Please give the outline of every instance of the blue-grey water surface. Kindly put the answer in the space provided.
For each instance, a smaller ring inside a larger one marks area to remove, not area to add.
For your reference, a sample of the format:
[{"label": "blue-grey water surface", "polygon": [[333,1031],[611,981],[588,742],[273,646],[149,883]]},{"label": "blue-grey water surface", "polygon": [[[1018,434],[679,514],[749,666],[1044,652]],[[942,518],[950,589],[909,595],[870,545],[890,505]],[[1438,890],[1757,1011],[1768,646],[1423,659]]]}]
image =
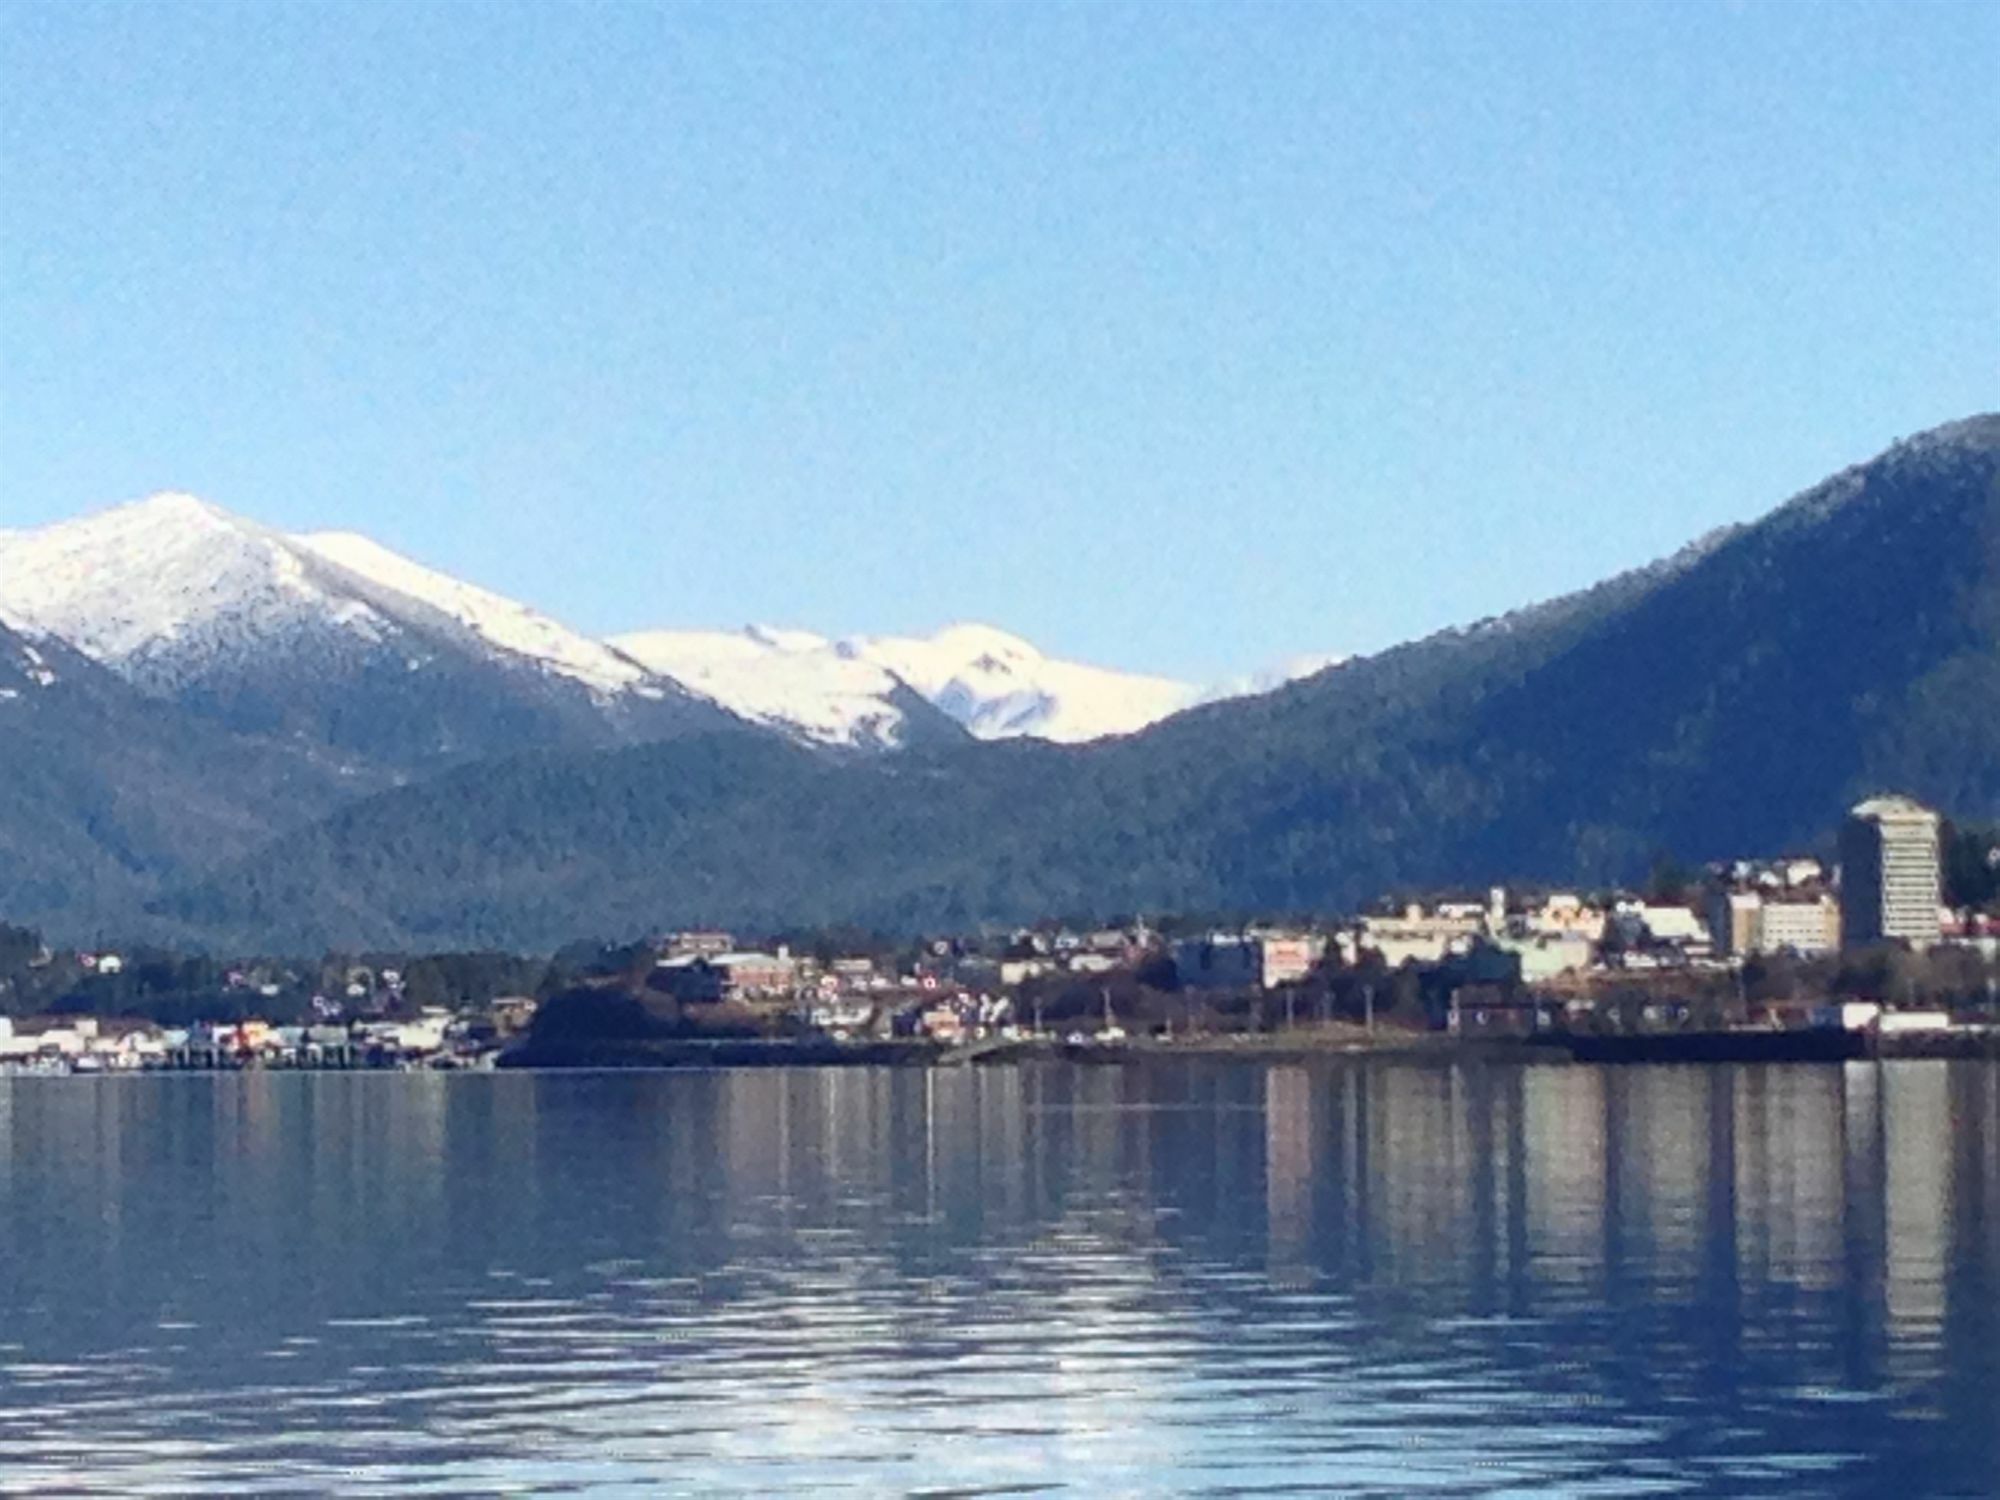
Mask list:
[{"label": "blue-grey water surface", "polygon": [[517,1075],[327,1074],[0,1080],[0,1491],[479,1493],[596,1489],[631,1492],[1524,1493],[2000,1493],[2000,1068],[1944,1062],[1694,1069],[1331,1062],[1308,1066],[1192,1061],[1145,1066]]}]

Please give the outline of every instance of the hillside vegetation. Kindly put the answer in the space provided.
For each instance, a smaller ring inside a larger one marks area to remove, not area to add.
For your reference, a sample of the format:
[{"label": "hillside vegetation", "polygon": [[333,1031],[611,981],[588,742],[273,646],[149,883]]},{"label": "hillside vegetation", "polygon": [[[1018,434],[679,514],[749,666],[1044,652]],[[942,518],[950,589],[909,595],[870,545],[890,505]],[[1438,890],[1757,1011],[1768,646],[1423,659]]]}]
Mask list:
[{"label": "hillside vegetation", "polygon": [[355,782],[293,745],[229,732],[140,693],[78,653],[45,638],[33,642],[0,625],[0,914],[86,939],[101,929],[128,933],[154,926],[141,909],[162,874],[210,860],[236,859],[268,844],[274,836],[321,818],[354,792]]},{"label": "hillside vegetation", "polygon": [[1071,748],[1024,742],[932,748],[878,761],[835,761],[766,737],[731,731],[611,752],[546,753],[478,764],[363,801],[169,891],[152,910],[170,924],[237,942],[553,946],[580,933],[615,935],[697,920],[759,926],[848,921],[901,928],[1133,909],[1273,910],[1347,905],[1402,883],[1630,879],[1662,850],[1690,859],[1821,844],[1844,805],[1881,786],[1904,789],[1969,819],[2000,812],[2000,416],[1942,427],[1827,481],[1766,518],[1581,594],[1333,668],[1267,696],[1198,708],[1130,738]]}]

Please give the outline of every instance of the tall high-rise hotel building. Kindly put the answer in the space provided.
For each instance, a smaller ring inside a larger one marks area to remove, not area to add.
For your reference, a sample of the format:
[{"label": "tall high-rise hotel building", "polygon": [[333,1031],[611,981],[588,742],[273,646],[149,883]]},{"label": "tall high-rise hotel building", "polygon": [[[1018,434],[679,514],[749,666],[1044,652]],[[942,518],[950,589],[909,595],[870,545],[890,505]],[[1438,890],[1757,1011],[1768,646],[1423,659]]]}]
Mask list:
[{"label": "tall high-rise hotel building", "polygon": [[1851,809],[1840,834],[1842,934],[1848,947],[1901,939],[1919,947],[1936,942],[1939,935],[1940,869],[1939,818],[1934,812],[1903,796],[1880,796],[1863,802]]}]

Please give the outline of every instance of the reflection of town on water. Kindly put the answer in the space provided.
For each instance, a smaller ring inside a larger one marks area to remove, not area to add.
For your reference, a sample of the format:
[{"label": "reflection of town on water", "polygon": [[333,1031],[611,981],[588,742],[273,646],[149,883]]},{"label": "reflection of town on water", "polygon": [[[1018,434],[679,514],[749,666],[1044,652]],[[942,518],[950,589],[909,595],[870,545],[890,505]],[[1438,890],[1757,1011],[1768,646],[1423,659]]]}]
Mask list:
[{"label": "reflection of town on water", "polygon": [[1107,1213],[1135,1245],[1178,1238],[1173,1222],[1229,1239],[1251,1231],[1235,1211],[1242,1185],[1259,1181],[1270,1264],[1295,1261],[1316,1273],[1467,1292],[1489,1305],[1563,1292],[1753,1283],[1856,1293],[1885,1341],[1922,1344],[1944,1320],[1952,1266],[2000,1274],[2000,1241],[1987,1208],[2000,1189],[2000,1073],[1983,1065],[1895,1062],[1795,1068],[1634,1068],[1390,1065],[968,1071],[942,1074],[845,1071],[748,1073],[676,1094],[656,1117],[659,1164],[672,1188],[724,1194],[738,1223],[766,1215],[778,1226],[836,1221],[843,1203],[974,1235],[986,1219],[1077,1225]]},{"label": "reflection of town on water", "polygon": [[[649,1464],[846,1463],[888,1484],[941,1472],[922,1436],[948,1426],[966,1479],[1054,1462],[1108,1475],[1283,1472],[1273,1446],[1395,1490],[1418,1441],[1439,1484],[1470,1462],[1533,1484],[1644,1476],[1644,1463],[1703,1464],[1724,1488],[1758,1483],[1756,1462],[1921,1462],[1954,1481],[2000,1465],[2000,1068],[1934,1061],[1761,1068],[1597,1068],[1349,1060],[1266,1066],[1186,1061],[1144,1066],[494,1076],[288,1074],[0,1082],[0,1217],[14,1297],[0,1312],[0,1439],[60,1473],[67,1431],[53,1370],[103,1412],[100,1381],[152,1382],[123,1434],[93,1416],[107,1474],[169,1484],[217,1481],[231,1442],[288,1419],[302,1452],[353,1461],[383,1424],[425,1435],[415,1451],[510,1484],[528,1447],[561,1479],[642,1480]],[[166,1436],[200,1414],[203,1445]]]}]

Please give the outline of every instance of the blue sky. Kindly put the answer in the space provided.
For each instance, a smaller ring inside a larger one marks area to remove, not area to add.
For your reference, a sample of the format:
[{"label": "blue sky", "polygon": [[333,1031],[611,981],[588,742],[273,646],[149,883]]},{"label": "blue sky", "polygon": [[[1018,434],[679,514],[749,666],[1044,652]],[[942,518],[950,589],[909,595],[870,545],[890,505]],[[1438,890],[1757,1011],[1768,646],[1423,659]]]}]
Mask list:
[{"label": "blue sky", "polygon": [[1205,679],[1301,651],[1369,649],[1576,587],[1770,505],[1897,437],[2000,402],[2000,8],[1986,3],[1143,5],[114,4],[15,0],[0,9],[0,525],[29,525],[172,487],[287,527],[349,527],[593,630],[770,622],[841,632],[926,629],[960,617],[1004,625],[1067,655]]}]

